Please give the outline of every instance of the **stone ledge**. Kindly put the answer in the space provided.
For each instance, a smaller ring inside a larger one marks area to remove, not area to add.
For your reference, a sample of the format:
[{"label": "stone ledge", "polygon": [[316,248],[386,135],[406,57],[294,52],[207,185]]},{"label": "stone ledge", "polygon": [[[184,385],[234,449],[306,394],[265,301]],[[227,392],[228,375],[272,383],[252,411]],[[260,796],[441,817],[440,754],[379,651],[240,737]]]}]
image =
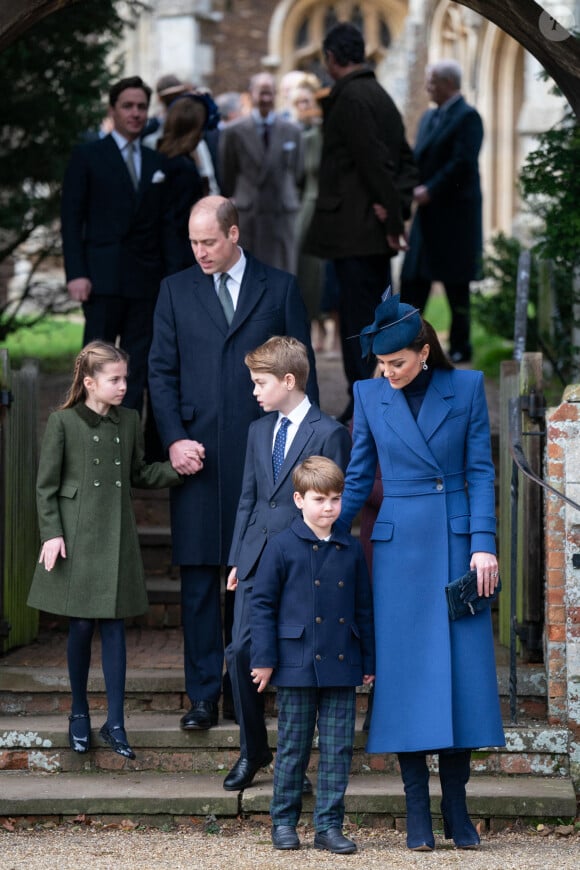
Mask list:
[{"label": "stone ledge", "polygon": [[[268,813],[272,792],[271,776],[241,794],[224,792],[221,777],[181,773],[163,774],[144,772],[114,772],[90,775],[70,773],[57,775],[5,772],[0,775],[0,815],[18,816],[33,815],[71,816],[84,814],[92,816],[102,814],[126,817],[143,815],[236,816],[240,811],[246,814]],[[468,803],[472,817],[487,819],[545,819],[574,817],[576,810],[576,800],[570,779],[487,777],[475,777],[470,781]],[[405,816],[405,803],[401,779],[395,776],[352,776],[346,796],[346,813]],[[432,811],[436,817],[439,812],[440,791],[437,780],[432,780]],[[304,802],[304,813],[312,813],[315,798],[307,797]]]}]

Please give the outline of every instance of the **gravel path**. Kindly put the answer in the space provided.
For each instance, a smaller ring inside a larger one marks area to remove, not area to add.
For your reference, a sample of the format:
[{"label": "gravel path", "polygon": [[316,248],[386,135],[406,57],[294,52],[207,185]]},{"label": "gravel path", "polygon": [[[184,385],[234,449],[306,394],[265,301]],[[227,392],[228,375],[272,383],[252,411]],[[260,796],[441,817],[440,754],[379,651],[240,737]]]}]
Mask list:
[{"label": "gravel path", "polygon": [[475,852],[457,851],[445,841],[438,839],[435,853],[414,853],[406,850],[404,835],[394,831],[363,829],[348,832],[357,842],[360,850],[355,855],[337,856],[314,849],[312,829],[301,829],[302,849],[298,852],[276,852],[271,848],[268,825],[249,821],[230,821],[211,824],[201,822],[167,831],[135,828],[128,822],[121,825],[69,824],[50,828],[19,829],[13,832],[0,828],[0,869],[5,870],[116,870],[121,867],[142,870],[240,870],[302,870],[313,867],[317,870],[335,870],[341,866],[361,870],[427,867],[431,870],[439,868],[466,868],[478,870],[578,870],[580,863],[580,831],[568,837],[555,835],[541,836],[534,830],[486,834],[479,850]]}]

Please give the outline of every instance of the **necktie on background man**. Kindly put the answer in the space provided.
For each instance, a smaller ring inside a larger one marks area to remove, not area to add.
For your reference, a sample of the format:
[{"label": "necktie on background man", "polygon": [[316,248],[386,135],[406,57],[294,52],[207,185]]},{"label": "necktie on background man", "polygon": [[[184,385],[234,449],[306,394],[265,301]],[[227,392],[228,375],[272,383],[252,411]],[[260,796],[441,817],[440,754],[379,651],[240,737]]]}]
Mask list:
[{"label": "necktie on background man", "polygon": [[138,190],[139,182],[135,162],[135,144],[131,142],[126,145],[126,163],[129,174],[135,190]]},{"label": "necktie on background man", "polygon": [[230,277],[228,273],[222,273],[219,278],[218,297],[223,309],[228,326],[231,324],[234,314],[234,309],[232,297],[227,287],[227,282]]},{"label": "necktie on background man", "polygon": [[267,149],[269,146],[270,132],[270,128],[268,122],[264,122],[262,133],[263,138],[264,146]]},{"label": "necktie on background man", "polygon": [[276,482],[281,468],[284,461],[285,449],[286,442],[287,428],[290,423],[289,418],[283,417],[281,420],[280,425],[275,438],[272,456],[272,462],[274,482]]}]

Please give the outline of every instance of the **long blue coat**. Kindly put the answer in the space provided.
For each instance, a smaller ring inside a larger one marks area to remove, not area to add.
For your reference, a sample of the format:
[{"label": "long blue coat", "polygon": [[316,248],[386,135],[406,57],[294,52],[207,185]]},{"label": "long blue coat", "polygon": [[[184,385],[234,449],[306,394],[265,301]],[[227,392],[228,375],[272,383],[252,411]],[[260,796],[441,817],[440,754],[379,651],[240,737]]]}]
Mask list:
[{"label": "long blue coat", "polygon": [[341,519],[350,523],[371,491],[378,461],[381,468],[384,497],[373,531],[373,586],[377,659],[375,700],[368,744],[369,752],[399,752],[504,745],[497,686],[490,611],[454,622],[449,622],[444,586],[467,570],[474,551],[495,552],[494,471],[491,459],[489,421],[481,372],[435,370],[416,422],[401,391],[393,389],[385,378],[355,383],[354,442],[346,482]]}]

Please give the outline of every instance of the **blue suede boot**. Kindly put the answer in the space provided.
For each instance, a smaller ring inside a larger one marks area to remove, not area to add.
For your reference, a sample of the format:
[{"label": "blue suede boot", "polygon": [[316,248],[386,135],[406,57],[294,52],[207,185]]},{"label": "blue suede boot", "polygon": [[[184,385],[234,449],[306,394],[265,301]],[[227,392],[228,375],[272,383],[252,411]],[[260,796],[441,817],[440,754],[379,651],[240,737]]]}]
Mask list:
[{"label": "blue suede boot", "polygon": [[415,851],[433,851],[435,844],[432,829],[429,792],[429,771],[427,766],[425,753],[399,753],[398,757],[405,791],[407,811],[407,847]]},{"label": "blue suede boot", "polygon": [[477,849],[480,843],[480,838],[469,817],[466,804],[466,786],[470,776],[470,750],[464,750],[457,752],[443,752],[439,754],[439,771],[442,793],[441,810],[444,823],[444,834],[447,839],[453,839],[456,847],[462,849]]}]

